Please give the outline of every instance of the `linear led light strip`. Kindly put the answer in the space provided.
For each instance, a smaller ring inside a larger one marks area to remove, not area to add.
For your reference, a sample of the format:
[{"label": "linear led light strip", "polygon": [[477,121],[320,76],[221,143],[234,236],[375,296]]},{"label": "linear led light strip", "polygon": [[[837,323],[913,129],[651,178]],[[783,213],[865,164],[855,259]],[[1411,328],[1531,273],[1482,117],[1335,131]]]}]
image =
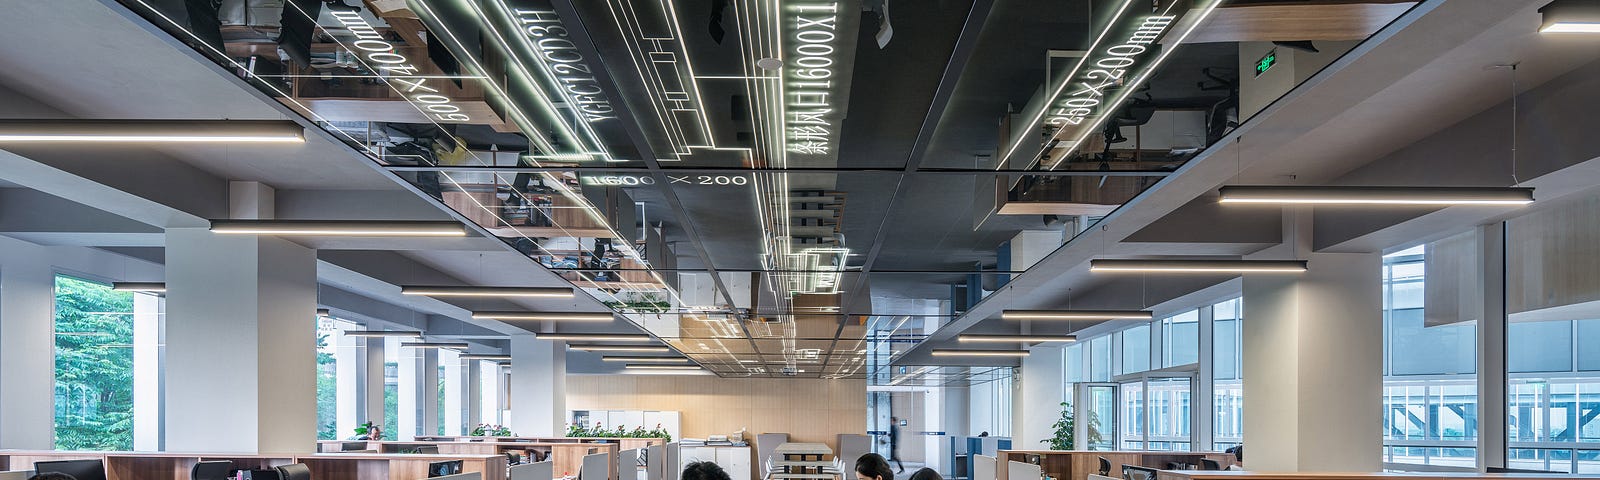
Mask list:
[{"label": "linear led light strip", "polygon": [[[510,45],[506,38],[479,7],[476,2],[466,2],[480,18],[485,20],[481,23],[489,28],[494,38],[502,44],[506,51],[510,51]],[[578,122],[584,129],[592,148],[580,148],[580,150],[590,150],[603,152],[603,144],[591,125],[580,118]],[[547,71],[549,70],[538,50],[528,43],[526,35],[515,35],[521,45],[530,52],[536,62]],[[547,94],[541,88],[532,88],[548,113],[557,118],[561,118]],[[513,25],[518,21],[503,0],[498,0],[493,3],[498,7],[499,13]],[[532,75],[521,63],[514,60],[508,62],[531,84]],[[565,90],[559,92],[569,105],[577,105],[576,99],[571,98]],[[561,128],[567,131],[572,138],[580,138],[563,122],[558,122]],[[604,156],[607,161],[613,160],[607,152]]]},{"label": "linear led light strip", "polygon": [[931,352],[931,356],[940,357],[1007,357],[1018,358],[1028,356],[1030,352],[1023,350],[974,350],[952,349],[936,349]]},{"label": "linear led light strip", "polygon": [[464,349],[469,348],[469,344],[464,342],[403,342],[399,344],[403,348],[436,349]]},{"label": "linear led light strip", "polygon": [[612,312],[531,312],[501,311],[486,311],[478,312],[471,312],[471,318],[476,319],[506,320],[519,321],[549,321],[572,322],[609,322],[614,320],[616,314]]},{"label": "linear led light strip", "polygon": [[1220,189],[1219,202],[1233,204],[1310,204],[1343,205],[1525,205],[1534,202],[1533,188],[1504,187],[1402,187],[1350,186],[1225,186]]},{"label": "linear led light strip", "polygon": [[88,119],[0,119],[0,142],[158,142],[181,143],[214,142],[247,143],[304,143],[304,128],[292,121],[262,120],[110,120]]},{"label": "linear led light strip", "polygon": [[663,346],[638,346],[616,345],[569,345],[568,348],[572,350],[591,352],[623,352],[646,353],[668,353],[672,351],[669,347]]},{"label": "linear led light strip", "polygon": [[405,295],[413,295],[443,297],[465,296],[470,297],[545,297],[568,298],[575,296],[573,287],[509,287],[487,286],[401,286],[401,293]]},{"label": "linear led light strip", "polygon": [[648,364],[628,364],[623,368],[631,370],[703,370],[700,366],[691,364],[687,365],[670,365]]},{"label": "linear led light strip", "polygon": [[1177,273],[1299,273],[1307,271],[1307,262],[1303,260],[1149,260],[1127,259],[1093,259],[1090,265],[1090,272],[1154,272]]},{"label": "linear led light strip", "polygon": [[1137,310],[1004,310],[1002,314],[1002,319],[1009,320],[1100,320],[1123,319],[1153,319],[1153,313],[1149,311]]},{"label": "linear led light strip", "polygon": [[[632,19],[636,16],[626,3],[608,1],[607,5],[618,31],[628,44],[627,50],[641,81],[651,99],[652,106],[658,111],[657,120],[662,129],[666,133],[676,155],[686,154],[687,141],[682,128],[677,122],[660,114],[673,110],[668,101],[661,95],[658,87],[664,83],[657,78],[652,61],[640,58],[638,54],[645,51],[639,39],[643,32],[636,29],[636,20],[624,23],[623,18]],[[690,86],[685,93],[691,93],[691,101],[700,117],[706,138],[716,138],[710,130],[710,123],[706,117],[704,105],[700,101],[701,97],[698,84],[694,77],[693,65],[686,48],[677,48],[674,54],[682,57],[689,74],[686,84]],[[675,15],[675,7],[668,2],[666,15],[671,25],[672,39],[684,38]],[[682,47],[681,41],[672,41],[673,47]],[[665,43],[667,39],[657,39],[653,41]]]},{"label": "linear led light strip", "polygon": [[210,232],[221,234],[270,235],[347,236],[433,236],[458,237],[468,235],[464,225],[456,222],[408,221],[331,221],[309,220],[211,220]]},{"label": "linear led light strip", "polygon": [[495,354],[460,354],[457,359],[464,360],[495,361],[511,361],[512,359],[511,355]]},{"label": "linear led light strip", "polygon": [[344,330],[341,335],[362,338],[387,338],[391,337],[402,338],[420,338],[424,335],[422,331],[389,331],[367,330]]},{"label": "linear led light strip", "polygon": [[112,282],[112,289],[116,291],[156,293],[166,292],[166,285],[162,282]]},{"label": "linear led light strip", "polygon": [[[1156,59],[1146,68],[1144,73],[1123,87],[1114,101],[1102,104],[1106,109],[1091,124],[1069,147],[1069,155],[1079,147],[1086,136],[1099,131],[1106,120],[1114,115],[1118,107],[1146,81],[1155,74],[1157,69],[1171,53],[1179,49],[1188,36],[1198,29],[1214,10],[1221,4],[1223,0],[1211,0],[1210,4],[1205,7],[1188,29],[1180,35],[1176,41],[1170,44],[1170,48],[1162,48]],[[1179,4],[1181,2],[1169,2],[1167,6],[1169,10]],[[1049,169],[1053,171],[1065,162],[1058,162]],[[1080,67],[1087,61],[1087,54],[1079,63]],[[1069,83],[1076,75],[1077,69],[1068,78]],[[1032,161],[1039,161],[1037,154]],[[1048,112],[1048,107],[1039,113]]]},{"label": "linear led light strip", "polygon": [[602,360],[608,362],[627,362],[650,363],[661,363],[688,364],[690,360],[684,357],[656,356],[603,356]]},{"label": "linear led light strip", "polygon": [[958,342],[965,343],[1031,343],[1054,342],[1076,342],[1076,335],[1042,335],[1022,334],[1018,335],[1010,334],[962,334],[957,337]]}]

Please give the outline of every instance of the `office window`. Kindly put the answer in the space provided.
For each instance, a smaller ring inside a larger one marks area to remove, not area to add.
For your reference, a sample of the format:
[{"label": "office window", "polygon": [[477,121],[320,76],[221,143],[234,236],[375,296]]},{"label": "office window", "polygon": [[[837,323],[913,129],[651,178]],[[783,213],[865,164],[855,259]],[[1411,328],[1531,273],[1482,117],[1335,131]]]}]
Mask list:
[{"label": "office window", "polygon": [[[1064,382],[1070,386],[1072,384],[1085,381],[1084,376],[1084,343],[1075,343],[1064,348],[1064,359],[1063,372]],[[1067,398],[1071,397],[1069,388]]]},{"label": "office window", "polygon": [[1168,367],[1193,364],[1199,362],[1199,310],[1195,309],[1165,318],[1161,320],[1162,348],[1162,367]]},{"label": "office window", "polygon": [[1242,375],[1242,333],[1240,328],[1242,320],[1242,298],[1236,298],[1211,305],[1213,324],[1213,350],[1212,355],[1213,369],[1213,449],[1220,451],[1242,443],[1243,384]]},{"label": "office window", "polygon": [[1133,450],[1145,450],[1145,420],[1146,422],[1144,395],[1144,386],[1142,382],[1122,383],[1118,392],[1122,406],[1118,418],[1122,448]]},{"label": "office window", "polygon": [[1435,295],[1442,299],[1473,298],[1473,292],[1444,292],[1426,289],[1429,262],[1442,262],[1441,257],[1464,251],[1475,251],[1475,238],[1470,233],[1385,256],[1383,270],[1384,376],[1384,461],[1388,464],[1475,467],[1477,463],[1477,434],[1476,321],[1466,309],[1426,312],[1426,296]]},{"label": "office window", "polygon": [[333,440],[341,438],[338,431],[338,375],[337,360],[340,355],[338,345],[344,331],[355,328],[354,324],[329,317],[318,317],[316,321],[317,335],[317,349],[315,354],[317,362],[317,434],[319,440]]},{"label": "office window", "polygon": [[1106,382],[1111,380],[1112,350],[1112,335],[1103,335],[1089,340],[1089,377],[1086,381],[1097,382]]},{"label": "office window", "polygon": [[446,401],[447,383],[446,381],[447,369],[445,365],[445,354],[454,352],[450,350],[441,350],[440,354],[437,381],[437,399],[436,434],[441,436],[446,435],[445,431],[446,419]]},{"label": "office window", "polygon": [[394,337],[384,338],[384,350],[385,362],[383,370],[384,374],[383,388],[384,402],[384,411],[382,433],[382,440],[396,440],[399,431],[398,424],[399,411],[398,404],[399,391],[398,376],[400,353],[400,340]]},{"label": "office window", "polygon": [[55,448],[62,450],[132,450],[134,441],[134,293],[113,291],[109,285],[58,275],[55,280]]},{"label": "office window", "polygon": [[1120,374],[1136,373],[1150,370],[1150,327],[1148,323],[1139,326],[1121,331],[1119,334],[1121,342],[1122,368]]}]

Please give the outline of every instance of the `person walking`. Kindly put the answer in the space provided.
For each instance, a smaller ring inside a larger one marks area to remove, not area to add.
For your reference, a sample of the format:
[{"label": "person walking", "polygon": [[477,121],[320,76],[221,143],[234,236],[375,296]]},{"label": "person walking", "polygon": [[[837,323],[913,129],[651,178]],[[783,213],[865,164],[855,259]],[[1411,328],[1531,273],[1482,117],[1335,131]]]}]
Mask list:
[{"label": "person walking", "polygon": [[889,431],[889,440],[890,460],[894,461],[898,469],[898,473],[904,473],[904,467],[898,455],[898,449],[900,432],[899,419],[896,417],[891,417],[891,423]]}]

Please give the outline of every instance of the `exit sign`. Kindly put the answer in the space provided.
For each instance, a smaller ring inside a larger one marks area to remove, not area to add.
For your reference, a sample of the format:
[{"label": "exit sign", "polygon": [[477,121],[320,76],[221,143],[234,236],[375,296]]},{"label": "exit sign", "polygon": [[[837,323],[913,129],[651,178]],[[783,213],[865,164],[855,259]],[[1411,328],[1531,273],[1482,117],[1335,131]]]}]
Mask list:
[{"label": "exit sign", "polygon": [[1275,49],[1270,51],[1256,62],[1255,67],[1255,76],[1258,77],[1270,69],[1277,63],[1278,57]]}]

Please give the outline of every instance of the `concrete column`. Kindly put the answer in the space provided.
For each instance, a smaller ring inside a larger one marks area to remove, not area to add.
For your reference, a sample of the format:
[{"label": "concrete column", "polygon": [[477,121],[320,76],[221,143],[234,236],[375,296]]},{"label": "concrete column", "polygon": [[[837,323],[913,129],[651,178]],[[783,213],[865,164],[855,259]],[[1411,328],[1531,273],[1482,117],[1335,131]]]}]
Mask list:
[{"label": "concrete column", "polygon": [[[386,424],[385,399],[385,378],[386,348],[390,339],[381,337],[368,337],[361,340],[364,345],[361,368],[361,385],[362,395],[359,411],[358,424],[369,422],[381,428]],[[384,432],[385,437],[393,438],[394,432]]]},{"label": "concrete column", "polygon": [[1507,418],[1506,405],[1507,394],[1506,343],[1507,320],[1506,299],[1506,262],[1505,223],[1497,223],[1479,227],[1478,232],[1481,263],[1482,307],[1483,319],[1479,324],[1477,365],[1478,379],[1478,445],[1479,467],[1506,467]]},{"label": "concrete column", "polygon": [[1285,217],[1287,248],[1269,254],[1281,258],[1309,259],[1309,271],[1302,274],[1255,274],[1243,276],[1244,320],[1242,327],[1244,394],[1244,443],[1250,447],[1245,466],[1248,470],[1290,472],[1377,471],[1381,469],[1382,362],[1381,257],[1378,253],[1310,253],[1309,209],[1291,209]]},{"label": "concrete column", "polygon": [[362,407],[364,405],[363,378],[361,367],[364,362],[364,350],[361,339],[343,334],[342,328],[335,340],[337,347],[335,359],[336,377],[336,437],[341,439],[349,437],[363,420]]},{"label": "concrete column", "polygon": [[163,426],[162,397],[163,370],[161,361],[163,340],[161,302],[160,297],[148,294],[133,294],[134,307],[133,376],[133,408],[134,436],[133,449],[137,451],[162,451],[162,430]]},{"label": "concrete column", "polygon": [[26,242],[0,237],[0,448],[23,449],[54,449],[54,273],[46,247]]},{"label": "concrete column", "polygon": [[1021,231],[1011,239],[1011,269],[1017,271],[1026,270],[1061,246],[1064,238],[1064,231],[1059,229],[1053,230],[1029,230]]},{"label": "concrete column", "polygon": [[438,350],[430,348],[402,350],[398,373],[399,396],[398,401],[398,428],[396,438],[401,441],[413,440],[417,435],[436,435],[438,423]]},{"label": "concrete column", "polygon": [[1017,408],[1012,411],[1012,432],[1016,442],[1013,446],[1019,449],[1047,449],[1048,445],[1040,442],[1054,436],[1054,431],[1051,425],[1060,415],[1064,389],[1063,363],[1064,347],[1034,347],[1022,361]]},{"label": "concrete column", "polygon": [[512,335],[511,340],[512,370],[511,387],[511,428],[514,433],[524,436],[561,436],[565,434],[566,413],[566,342],[540,340],[533,335]]},{"label": "concrete column", "polygon": [[315,251],[282,239],[271,237],[217,235],[203,228],[173,228],[166,232],[167,322],[167,373],[164,385],[168,410],[176,414],[165,417],[166,447],[173,451],[308,453],[315,451],[316,397],[315,352],[316,264]]}]

